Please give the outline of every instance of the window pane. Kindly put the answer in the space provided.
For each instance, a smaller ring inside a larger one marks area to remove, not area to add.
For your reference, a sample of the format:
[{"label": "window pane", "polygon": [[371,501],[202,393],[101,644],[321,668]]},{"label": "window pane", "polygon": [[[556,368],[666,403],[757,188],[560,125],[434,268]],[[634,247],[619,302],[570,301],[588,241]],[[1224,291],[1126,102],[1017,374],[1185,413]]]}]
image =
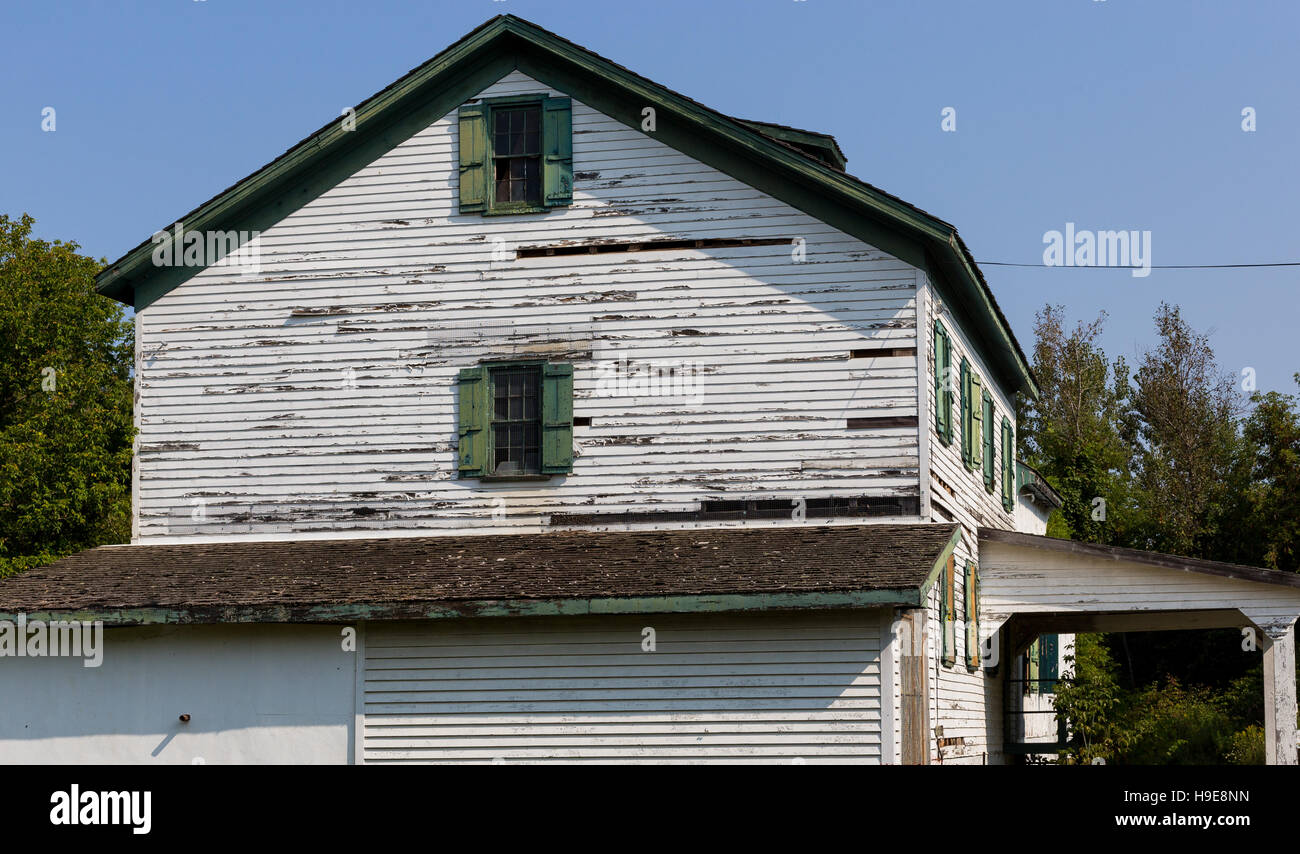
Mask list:
[{"label": "window pane", "polygon": [[495,187],[495,191],[494,200],[500,202],[509,201],[510,188],[508,177],[508,161],[498,160],[496,164]]},{"label": "window pane", "polygon": [[534,474],[540,472],[540,441],[541,429],[538,404],[541,376],[539,366],[493,368],[490,372],[493,392],[493,414],[492,435],[494,447],[493,473],[501,475]]}]

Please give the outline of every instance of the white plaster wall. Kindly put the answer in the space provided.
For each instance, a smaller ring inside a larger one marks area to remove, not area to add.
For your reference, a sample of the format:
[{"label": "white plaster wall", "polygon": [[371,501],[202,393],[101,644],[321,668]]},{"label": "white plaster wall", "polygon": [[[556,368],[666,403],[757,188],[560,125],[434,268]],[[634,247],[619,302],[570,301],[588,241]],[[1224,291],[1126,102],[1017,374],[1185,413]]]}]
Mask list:
[{"label": "white plaster wall", "polygon": [[[165,764],[284,763],[348,763],[354,718],[355,653],[343,651],[339,626],[283,625],[227,625],[146,627],[105,629],[102,666],[85,668],[80,658],[0,658],[0,763]],[[192,716],[188,724],[178,721],[181,713]]]}]

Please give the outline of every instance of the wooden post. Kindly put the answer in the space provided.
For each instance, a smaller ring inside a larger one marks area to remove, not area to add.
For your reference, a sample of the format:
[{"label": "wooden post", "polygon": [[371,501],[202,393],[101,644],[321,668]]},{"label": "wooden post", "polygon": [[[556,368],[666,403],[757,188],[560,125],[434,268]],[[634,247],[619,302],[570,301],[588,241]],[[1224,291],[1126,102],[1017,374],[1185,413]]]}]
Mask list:
[{"label": "wooden post", "polygon": [[1295,660],[1295,629],[1289,625],[1285,630],[1265,635],[1263,641],[1265,709],[1265,760],[1267,764],[1297,765],[1297,710]]},{"label": "wooden post", "polygon": [[929,763],[929,738],[926,624],[928,615],[926,609],[907,609],[900,614],[900,700],[901,762],[905,765],[923,765]]}]

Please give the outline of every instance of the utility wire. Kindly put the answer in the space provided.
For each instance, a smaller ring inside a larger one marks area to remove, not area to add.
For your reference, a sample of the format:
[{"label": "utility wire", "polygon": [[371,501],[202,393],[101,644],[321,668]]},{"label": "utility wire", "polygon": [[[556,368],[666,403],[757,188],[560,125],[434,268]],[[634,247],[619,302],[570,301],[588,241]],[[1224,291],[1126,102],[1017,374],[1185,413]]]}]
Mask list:
[{"label": "utility wire", "polygon": [[987,266],[1024,267],[1029,268],[1082,267],[1090,267],[1098,269],[1209,269],[1242,268],[1290,267],[1300,266],[1300,261],[1267,263],[1216,264],[1198,265],[1152,265],[1148,267],[1140,265],[1075,265],[978,261],[978,265]]}]

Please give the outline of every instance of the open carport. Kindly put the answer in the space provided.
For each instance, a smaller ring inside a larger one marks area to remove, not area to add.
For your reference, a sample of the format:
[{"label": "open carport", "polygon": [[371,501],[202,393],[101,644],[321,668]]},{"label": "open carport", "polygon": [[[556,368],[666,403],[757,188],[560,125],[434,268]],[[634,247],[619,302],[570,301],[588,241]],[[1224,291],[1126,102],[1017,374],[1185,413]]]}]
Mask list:
[{"label": "open carport", "polygon": [[1295,680],[1295,623],[1300,614],[1300,575],[1290,573],[991,529],[980,529],[981,631],[985,636],[998,635],[1000,656],[1011,662],[1041,633],[1123,632],[1241,627],[1255,629],[1264,658],[1266,758],[1269,764],[1297,765],[1297,706]]}]

